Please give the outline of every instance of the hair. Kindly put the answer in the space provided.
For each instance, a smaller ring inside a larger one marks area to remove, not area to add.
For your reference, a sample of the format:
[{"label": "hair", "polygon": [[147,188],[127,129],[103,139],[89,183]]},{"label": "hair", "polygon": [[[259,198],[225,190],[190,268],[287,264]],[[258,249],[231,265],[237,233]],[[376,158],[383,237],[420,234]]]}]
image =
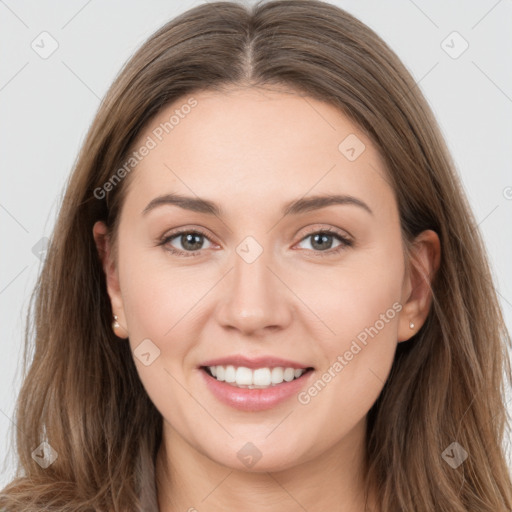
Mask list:
[{"label": "hair", "polygon": [[[209,3],[186,11],[155,32],[125,65],[104,97],[70,175],[41,273],[31,297],[26,326],[22,385],[15,409],[17,465],[16,477],[0,492],[0,506],[12,511],[158,511],[154,465],[162,434],[162,418],[140,382],[128,343],[121,343],[111,330],[112,311],[92,230],[95,221],[104,220],[114,243],[129,178],[122,180],[100,200],[93,193],[111,179],[114,170],[123,165],[136,139],[161,108],[201,90],[222,91],[231,86],[265,87],[277,86],[333,105],[366,133],[383,157],[399,208],[401,233],[408,254],[416,235],[430,228],[440,236],[441,264],[431,283],[432,302],[425,324],[408,343],[399,343],[391,371],[379,397],[368,413],[366,444],[366,487],[375,489],[383,512],[503,512],[512,510],[512,483],[504,452],[504,434],[510,419],[505,406],[505,382],[512,382],[508,349],[512,343],[502,316],[482,239],[435,118],[411,75],[390,48],[371,29],[341,9],[318,0],[277,0],[246,6],[230,2]],[[43,441],[48,441],[59,457],[44,470],[30,456]],[[441,453],[455,441],[468,452],[468,457],[456,470],[444,461]]]}]

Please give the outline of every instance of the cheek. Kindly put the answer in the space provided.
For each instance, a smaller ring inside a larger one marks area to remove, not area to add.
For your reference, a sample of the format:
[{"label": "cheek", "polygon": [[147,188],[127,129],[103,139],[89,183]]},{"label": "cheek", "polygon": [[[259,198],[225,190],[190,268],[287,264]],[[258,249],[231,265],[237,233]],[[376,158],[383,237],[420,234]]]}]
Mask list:
[{"label": "cheek", "polygon": [[127,242],[119,259],[119,270],[124,309],[130,338],[153,337],[160,342],[170,337],[177,328],[181,328],[186,322],[179,322],[205,292],[198,285],[197,278],[191,269],[171,271],[162,249],[153,247],[144,249],[134,243]]},{"label": "cheek", "polygon": [[[306,272],[300,272],[300,279],[295,278],[294,291],[312,311],[316,313],[319,321],[317,332],[321,330],[323,339],[331,339],[329,353],[342,347],[346,342],[376,323],[378,328],[388,334],[396,333],[397,319],[396,308],[392,306],[400,300],[401,294],[404,268],[400,247],[398,250],[384,246],[375,246],[375,249],[353,253],[328,269],[320,267],[316,270],[312,267]],[[382,315],[387,313],[385,325],[380,322]],[[292,273],[288,279],[292,280]]]},{"label": "cheek", "polygon": [[[170,272],[168,267],[165,268],[145,251],[126,245],[123,257],[120,253],[119,270],[125,315],[129,334],[129,341],[139,378],[152,402],[164,417],[170,417],[170,407],[175,418],[184,418],[192,412],[186,410],[187,404],[190,408],[190,397],[179,383],[183,383],[183,364],[195,338],[185,331],[191,327],[190,318],[194,315],[189,311],[205,292],[195,286],[192,277],[179,272]],[[184,288],[191,293],[183,293]]]},{"label": "cheek", "polygon": [[[297,293],[318,317],[308,315],[312,339],[318,340],[319,349],[322,366],[320,373],[329,371],[325,379],[336,383],[330,387],[338,389],[338,394],[332,397],[334,401],[346,400],[351,396],[368,397],[370,406],[382,388],[391,367],[397,345],[398,319],[402,306],[400,302],[404,267],[400,241],[396,245],[376,244],[374,249],[354,254],[328,271],[311,272],[308,277],[303,279]],[[363,408],[367,405],[364,401],[360,403]]]},{"label": "cheek", "polygon": [[318,381],[301,397],[301,403],[314,405],[330,416],[334,424],[340,424],[344,421],[356,421],[367,413],[380,393],[391,368],[397,344],[398,319],[402,306],[400,302],[403,273],[403,259],[399,240],[396,247],[381,245],[373,251],[369,251],[359,257],[356,263],[341,267],[321,283],[329,293],[316,295],[315,309],[322,312],[321,317],[334,333],[322,336],[323,365],[318,374]]}]

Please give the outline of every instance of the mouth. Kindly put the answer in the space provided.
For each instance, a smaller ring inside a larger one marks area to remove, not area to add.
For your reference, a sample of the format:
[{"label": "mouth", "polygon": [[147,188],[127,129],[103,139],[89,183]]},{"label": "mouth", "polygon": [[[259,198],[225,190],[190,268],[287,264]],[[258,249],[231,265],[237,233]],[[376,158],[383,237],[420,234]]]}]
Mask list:
[{"label": "mouth", "polygon": [[235,388],[246,389],[266,389],[278,386],[303,378],[302,377],[315,369],[312,367],[298,368],[282,366],[251,368],[242,366],[226,365],[214,365],[210,366],[202,366],[199,368],[216,381],[225,383]]}]

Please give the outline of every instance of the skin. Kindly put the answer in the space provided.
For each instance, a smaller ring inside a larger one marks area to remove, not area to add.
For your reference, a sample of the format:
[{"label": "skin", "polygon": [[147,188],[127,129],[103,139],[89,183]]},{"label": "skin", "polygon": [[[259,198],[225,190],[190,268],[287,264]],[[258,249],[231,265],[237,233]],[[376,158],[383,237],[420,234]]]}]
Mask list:
[{"label": "skin", "polygon": [[[161,512],[239,510],[264,512],[337,510],[343,512],[365,511],[363,488],[366,418],[390,371],[397,343],[407,341],[423,326],[431,303],[429,282],[439,264],[439,238],[430,230],[418,236],[409,266],[404,258],[397,204],[381,157],[367,136],[333,106],[286,90],[233,87],[224,92],[200,92],[193,95],[198,104],[132,171],[119,227],[117,262],[113,258],[104,223],[96,222],[93,232],[106,275],[109,297],[121,327],[116,334],[128,338],[132,351],[148,337],[161,353],[148,367],[133,357],[142,383],[164,420],[164,435],[155,466]],[[219,402],[206,388],[198,366],[207,359],[238,353],[250,356],[270,355],[291,359],[315,368],[308,381],[310,387],[349,347],[363,328],[373,325],[395,302],[403,307],[306,406],[294,397],[271,409],[257,412],[239,411]],[[374,214],[352,204],[334,205],[296,215],[281,215],[282,204],[306,196],[335,193],[352,195],[368,204]],[[184,210],[174,205],[159,206],[143,216],[142,211],[154,197],[170,192],[209,199],[222,207],[222,217]],[[165,247],[186,251],[186,240],[178,236],[164,246],[157,245],[173,228],[203,228],[209,237],[196,239],[197,256],[172,255]],[[349,161],[337,147],[350,134],[355,134],[367,147],[355,161]],[[263,249],[262,254],[250,264],[237,254],[236,247],[250,234]],[[333,235],[319,249],[311,235],[329,228],[354,242],[336,254],[332,252],[343,243]],[[166,107],[139,137],[136,148],[188,98]],[[236,457],[239,450],[250,441],[263,455],[250,469]],[[379,511],[372,492],[368,510]]]}]

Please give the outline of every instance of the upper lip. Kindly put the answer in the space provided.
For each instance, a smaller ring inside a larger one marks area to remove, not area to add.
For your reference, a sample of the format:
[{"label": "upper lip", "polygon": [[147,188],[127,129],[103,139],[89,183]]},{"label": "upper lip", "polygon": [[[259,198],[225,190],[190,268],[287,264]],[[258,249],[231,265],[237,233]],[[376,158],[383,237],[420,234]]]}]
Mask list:
[{"label": "upper lip", "polygon": [[202,367],[213,366],[217,366],[219,365],[224,366],[231,365],[237,367],[245,367],[255,369],[269,367],[267,368],[281,367],[285,368],[289,367],[297,369],[313,368],[311,366],[294,361],[272,356],[262,356],[255,358],[251,358],[241,355],[232,355],[230,356],[222,357],[209,360],[201,364]]}]

